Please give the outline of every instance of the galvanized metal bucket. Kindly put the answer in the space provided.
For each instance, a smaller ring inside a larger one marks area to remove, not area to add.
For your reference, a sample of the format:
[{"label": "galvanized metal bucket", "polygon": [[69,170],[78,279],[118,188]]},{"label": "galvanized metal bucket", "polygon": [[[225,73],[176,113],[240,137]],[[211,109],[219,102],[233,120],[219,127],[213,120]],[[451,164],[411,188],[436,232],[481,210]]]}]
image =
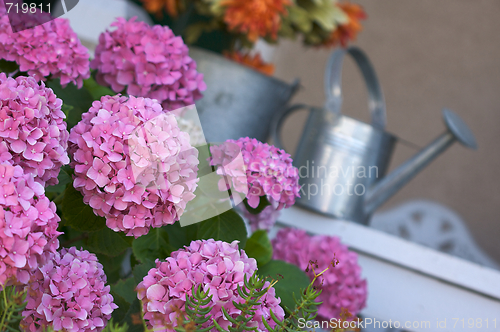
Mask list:
[{"label": "galvanized metal bucket", "polygon": [[252,69],[225,58],[215,53],[195,47],[190,47],[190,55],[197,63],[197,70],[204,74],[204,79],[207,85],[207,90],[203,92],[204,97],[195,103],[197,108],[204,133],[207,142],[222,142],[228,139],[236,139],[247,136],[264,142],[268,139],[270,123],[274,113],[282,109],[296,92],[299,86],[298,79],[292,84],[288,84],[275,78],[262,74]]}]

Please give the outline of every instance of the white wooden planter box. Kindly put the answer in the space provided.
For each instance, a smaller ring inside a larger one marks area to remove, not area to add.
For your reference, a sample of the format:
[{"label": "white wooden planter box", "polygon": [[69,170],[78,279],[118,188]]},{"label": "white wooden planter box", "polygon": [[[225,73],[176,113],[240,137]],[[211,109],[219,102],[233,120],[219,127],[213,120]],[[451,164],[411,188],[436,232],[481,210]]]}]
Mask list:
[{"label": "white wooden planter box", "polygon": [[362,314],[368,317],[375,317],[382,321],[398,321],[401,325],[408,324],[405,329],[415,331],[500,331],[500,271],[481,266],[401,239],[355,223],[331,219],[296,207],[292,207],[283,211],[279,220],[282,225],[301,228],[313,234],[335,235],[341,238],[342,242],[358,253],[363,275],[368,281],[368,303]]}]

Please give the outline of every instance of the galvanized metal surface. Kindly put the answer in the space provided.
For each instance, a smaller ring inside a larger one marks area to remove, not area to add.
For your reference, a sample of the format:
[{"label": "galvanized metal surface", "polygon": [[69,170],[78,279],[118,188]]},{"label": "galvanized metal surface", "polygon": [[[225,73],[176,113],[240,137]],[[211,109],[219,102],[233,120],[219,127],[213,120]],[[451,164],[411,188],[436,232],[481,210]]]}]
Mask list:
[{"label": "galvanized metal surface", "polygon": [[443,112],[444,121],[449,129],[392,172],[386,177],[377,182],[366,194],[364,205],[365,207],[365,214],[369,216],[380,206],[391,197],[417,174],[456,141],[459,142],[465,146],[473,149],[477,148],[476,141],[472,133],[458,115],[450,110],[445,109]]},{"label": "galvanized metal surface", "polygon": [[207,90],[203,93],[204,97],[196,103],[204,133],[208,142],[222,142],[228,139],[235,139],[248,136],[265,142],[269,134],[269,124],[275,112],[283,108],[297,90],[299,85],[298,80],[291,85],[236,63],[212,52],[190,46],[190,55],[197,63],[198,71],[204,74],[204,79],[207,85]]},{"label": "galvanized metal surface", "polygon": [[[296,110],[308,108],[310,113],[294,159],[294,165],[299,168],[301,196],[296,202],[303,207],[336,218],[367,224],[372,213],[408,182],[435,158],[447,149],[451,144],[457,140],[467,147],[475,148],[475,140],[472,133],[458,115],[449,110],[442,111],[448,130],[389,175],[386,174],[396,139],[394,135],[384,131],[386,120],[384,98],[375,73],[367,58],[360,49],[352,47],[345,50],[337,50],[331,56],[325,78],[327,98],[324,108],[314,108],[302,105],[296,105],[282,111],[272,120],[271,131],[275,144],[282,148],[280,131],[285,118]],[[341,65],[346,54],[352,55],[362,73],[369,92],[369,108],[372,119],[371,125],[341,114]]]}]

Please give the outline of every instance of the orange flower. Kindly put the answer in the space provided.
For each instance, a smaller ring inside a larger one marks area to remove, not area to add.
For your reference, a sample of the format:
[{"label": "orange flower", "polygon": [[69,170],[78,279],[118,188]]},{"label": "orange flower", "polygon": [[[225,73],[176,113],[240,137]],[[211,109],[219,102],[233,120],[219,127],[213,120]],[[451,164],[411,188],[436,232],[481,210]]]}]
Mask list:
[{"label": "orange flower", "polygon": [[264,74],[268,75],[272,75],[274,72],[274,67],[272,64],[266,63],[262,60],[260,54],[258,53],[253,56],[249,54],[245,54],[235,51],[230,53],[228,52],[224,52],[225,57],[243,65],[250,67]]},{"label": "orange flower", "polygon": [[154,14],[161,15],[163,7],[166,11],[170,16],[175,17],[177,16],[179,7],[179,0],[142,0],[140,1],[144,4],[144,8],[149,12]]},{"label": "orange flower", "polygon": [[338,6],[348,15],[349,19],[348,23],[338,26],[332,33],[329,38],[325,41],[325,45],[330,46],[334,46],[340,43],[344,47],[346,47],[348,42],[356,39],[358,33],[362,30],[362,26],[359,20],[363,20],[367,18],[366,14],[361,6],[357,4],[345,3],[339,3]]},{"label": "orange flower", "polygon": [[224,15],[224,21],[228,26],[230,30],[235,30],[238,32],[247,34],[247,38],[254,43],[260,37],[265,37],[269,35],[276,40],[278,31],[281,25],[281,15],[287,15],[286,7],[292,4],[289,0],[222,0],[220,5],[227,8]]}]

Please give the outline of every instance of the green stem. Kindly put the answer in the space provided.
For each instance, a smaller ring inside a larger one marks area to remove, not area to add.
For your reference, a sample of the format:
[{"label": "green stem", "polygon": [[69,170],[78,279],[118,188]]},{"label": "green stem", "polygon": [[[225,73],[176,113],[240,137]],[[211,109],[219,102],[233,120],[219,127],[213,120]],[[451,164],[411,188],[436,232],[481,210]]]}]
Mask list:
[{"label": "green stem", "polygon": [[[294,319],[298,319],[299,314],[302,308],[306,306],[307,306],[310,301],[310,298],[305,298],[303,294],[301,297],[301,303],[297,306],[296,306],[294,311],[290,313],[289,317],[284,321],[284,326],[278,331],[286,331],[286,327],[288,326],[287,322],[291,322]],[[306,289],[304,293],[304,294],[308,294],[310,290],[310,289],[314,284],[318,277],[328,270],[328,268],[318,274],[315,274],[315,275],[313,279]]]},{"label": "green stem", "polygon": [[[11,310],[9,310],[9,313],[6,320],[7,323],[11,321],[11,316],[13,315],[13,311]],[[4,327],[9,328],[9,326],[7,325]]]},{"label": "green stem", "polygon": [[4,331],[4,323],[6,319],[7,315],[7,314],[9,311],[9,307],[6,295],[6,289],[5,287],[2,291],[4,299],[5,307],[5,311],[2,315],[2,319],[0,323],[0,331]]}]

